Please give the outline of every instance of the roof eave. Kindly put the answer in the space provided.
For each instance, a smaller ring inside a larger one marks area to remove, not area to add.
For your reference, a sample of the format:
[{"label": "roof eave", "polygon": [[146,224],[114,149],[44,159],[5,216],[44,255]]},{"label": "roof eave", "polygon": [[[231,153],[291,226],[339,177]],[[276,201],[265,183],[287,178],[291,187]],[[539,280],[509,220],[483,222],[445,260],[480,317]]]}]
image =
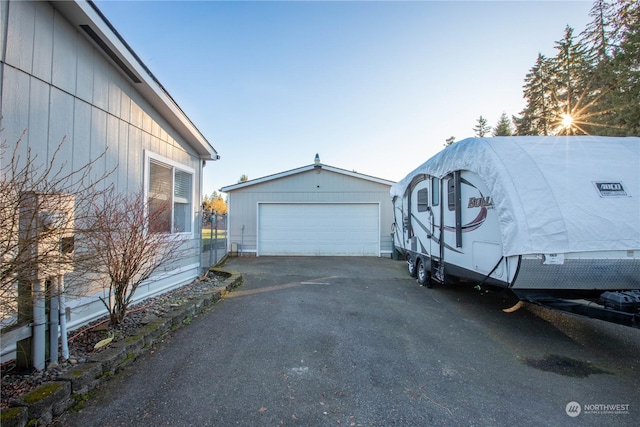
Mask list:
[{"label": "roof eave", "polygon": [[219,189],[222,192],[229,192],[243,188],[279,179],[297,174],[314,170],[321,168],[332,172],[382,184],[392,186],[395,182],[374,177],[323,164],[313,164],[286,171],[266,176],[252,180],[223,187]]},{"label": "roof eave", "polygon": [[99,51],[130,81],[132,85],[150,104],[193,148],[201,160],[215,160],[220,159],[218,153],[177,104],[171,96],[120,35],[92,1],[51,1],[53,7],[61,13]]}]

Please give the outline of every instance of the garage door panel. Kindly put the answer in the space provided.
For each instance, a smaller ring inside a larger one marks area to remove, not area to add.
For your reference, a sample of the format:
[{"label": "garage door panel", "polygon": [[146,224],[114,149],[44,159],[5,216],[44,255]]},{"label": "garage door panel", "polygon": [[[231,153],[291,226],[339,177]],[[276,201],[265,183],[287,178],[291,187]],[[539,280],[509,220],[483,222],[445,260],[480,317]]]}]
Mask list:
[{"label": "garage door panel", "polygon": [[362,255],[379,256],[379,204],[332,204],[261,204],[259,210],[259,255]]}]

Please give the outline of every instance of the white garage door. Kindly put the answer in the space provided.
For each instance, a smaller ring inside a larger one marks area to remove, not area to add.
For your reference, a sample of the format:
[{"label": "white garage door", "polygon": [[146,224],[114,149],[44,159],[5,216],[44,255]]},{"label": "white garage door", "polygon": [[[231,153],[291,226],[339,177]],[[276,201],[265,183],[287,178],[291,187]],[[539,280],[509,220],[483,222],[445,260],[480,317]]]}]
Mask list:
[{"label": "white garage door", "polygon": [[324,255],[380,256],[379,207],[378,203],[364,204],[274,204],[259,204],[258,255]]}]

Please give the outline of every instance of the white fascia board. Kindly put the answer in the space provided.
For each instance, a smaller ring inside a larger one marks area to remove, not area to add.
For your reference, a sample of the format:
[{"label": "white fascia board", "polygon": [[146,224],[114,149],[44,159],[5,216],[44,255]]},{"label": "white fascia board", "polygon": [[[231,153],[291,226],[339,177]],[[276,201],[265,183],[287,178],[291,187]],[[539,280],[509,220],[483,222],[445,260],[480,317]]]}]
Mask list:
[{"label": "white fascia board", "polygon": [[303,167],[263,177],[254,179],[220,188],[220,191],[224,192],[228,192],[236,190],[242,188],[262,183],[292,175],[304,172],[309,170],[313,170],[314,165],[309,165]]},{"label": "white fascia board", "polygon": [[[88,40],[119,70],[132,82],[132,87],[142,94],[147,101],[164,117],[195,150],[200,158],[204,160],[215,160],[219,159],[218,153],[191,121],[150,71],[142,62],[92,1],[51,1],[52,6],[61,13]],[[114,55],[117,59],[109,56],[104,50],[81,26],[88,26],[95,34]],[[118,60],[129,70],[128,74],[116,61]],[[136,78],[139,82],[132,80]]]},{"label": "white fascia board", "polygon": [[391,186],[396,183],[393,181],[387,180],[359,173],[354,171],[350,171],[343,169],[335,167],[323,165],[323,169],[328,170],[345,175],[378,183]]},{"label": "white fascia board", "polygon": [[305,172],[314,170],[318,168],[336,173],[385,185],[392,186],[395,182],[362,174],[331,166],[321,164],[321,165],[310,164],[312,165],[309,165],[275,174],[224,187],[220,188],[220,192],[228,192],[258,184]]}]

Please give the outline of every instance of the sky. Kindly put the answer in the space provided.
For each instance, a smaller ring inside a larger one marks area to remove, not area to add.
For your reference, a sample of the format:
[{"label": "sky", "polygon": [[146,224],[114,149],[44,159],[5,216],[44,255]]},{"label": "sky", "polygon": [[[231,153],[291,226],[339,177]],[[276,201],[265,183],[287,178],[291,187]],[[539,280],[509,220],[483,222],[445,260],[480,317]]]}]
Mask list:
[{"label": "sky", "polygon": [[525,77],[539,54],[555,56],[555,42],[561,39],[568,24],[579,34],[588,23],[592,1],[206,1],[141,1],[97,0],[98,7],[220,155],[221,159],[205,166],[203,192],[207,195],[238,182],[242,174],[254,179],[312,164],[316,153],[324,164],[396,182],[443,148],[446,139],[452,136],[457,140],[474,136],[473,129],[481,115],[494,127],[502,113],[517,115],[526,105],[521,93]]}]

